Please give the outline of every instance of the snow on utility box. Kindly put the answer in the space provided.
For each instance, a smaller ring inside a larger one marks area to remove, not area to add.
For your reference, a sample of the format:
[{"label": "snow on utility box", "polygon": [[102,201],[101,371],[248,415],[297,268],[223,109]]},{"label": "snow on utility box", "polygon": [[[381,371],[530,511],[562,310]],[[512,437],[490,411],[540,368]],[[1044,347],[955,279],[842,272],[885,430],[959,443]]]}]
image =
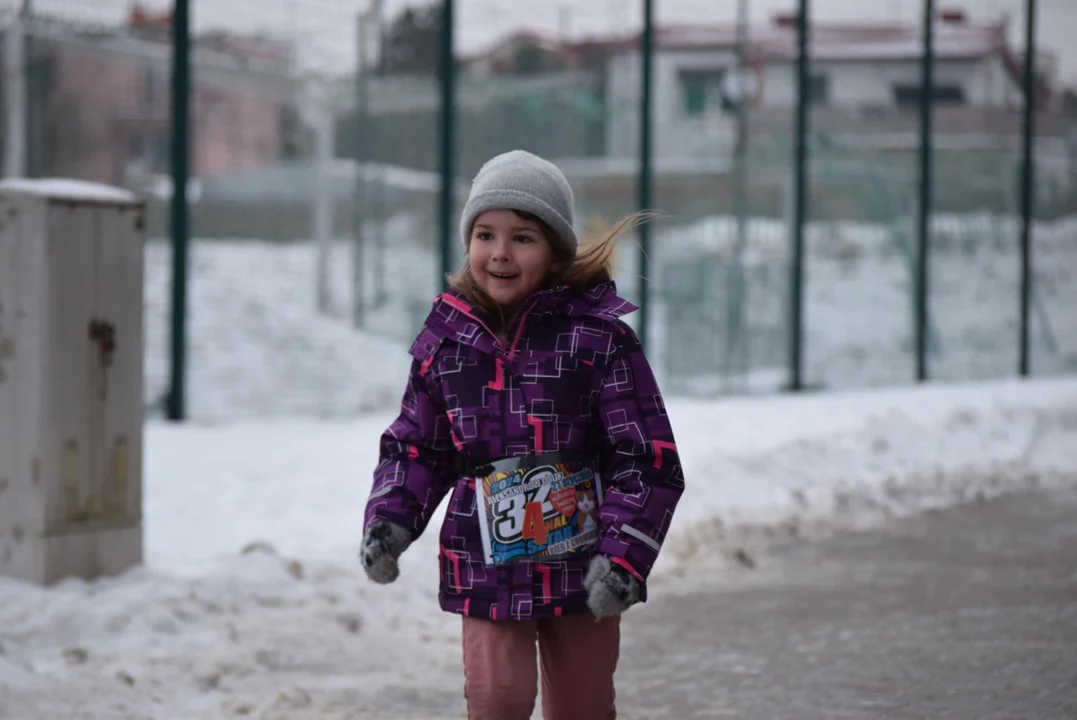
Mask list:
[{"label": "snow on utility box", "polygon": [[15,180],[0,182],[0,574],[46,585],[66,576],[91,577],[114,574],[142,561],[143,277],[144,206],[131,194],[111,187],[66,180]]}]

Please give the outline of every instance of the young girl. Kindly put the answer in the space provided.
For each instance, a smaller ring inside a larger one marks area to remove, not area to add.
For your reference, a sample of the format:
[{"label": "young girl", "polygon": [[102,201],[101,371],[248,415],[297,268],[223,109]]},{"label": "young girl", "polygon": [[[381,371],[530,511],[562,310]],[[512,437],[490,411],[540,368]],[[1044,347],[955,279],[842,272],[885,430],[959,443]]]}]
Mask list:
[{"label": "young girl", "polygon": [[[536,641],[541,659],[543,711],[546,720],[616,718],[613,680],[619,652],[619,616],[632,605],[646,600],[646,579],[658,555],[683,488],[681,465],[663,400],[635,333],[619,318],[636,308],[616,295],[609,268],[617,236],[636,220],[629,216],[600,241],[580,250],[573,226],[573,194],[565,177],[553,164],[520,150],[492,158],[477,174],[460,223],[468,258],[450,290],[438,298],[410,352],[413,360],[400,414],[384,434],[367,509],[361,561],[373,581],[386,584],[398,578],[397,558],[422,533],[445,494],[453,492],[440,534],[440,600],[443,610],[462,615],[465,689],[470,719],[523,720],[532,716],[537,690]],[[597,501],[597,522],[576,502],[590,492]]]}]

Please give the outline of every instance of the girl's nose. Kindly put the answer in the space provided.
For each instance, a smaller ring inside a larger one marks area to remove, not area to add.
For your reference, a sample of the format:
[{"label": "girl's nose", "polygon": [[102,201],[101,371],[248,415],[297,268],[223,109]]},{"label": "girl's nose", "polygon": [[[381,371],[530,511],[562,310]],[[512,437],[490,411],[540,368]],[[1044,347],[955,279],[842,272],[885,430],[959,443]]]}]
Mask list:
[{"label": "girl's nose", "polygon": [[501,261],[506,261],[510,259],[511,255],[511,242],[503,237],[499,237],[495,242],[494,250],[492,256],[493,259]]}]

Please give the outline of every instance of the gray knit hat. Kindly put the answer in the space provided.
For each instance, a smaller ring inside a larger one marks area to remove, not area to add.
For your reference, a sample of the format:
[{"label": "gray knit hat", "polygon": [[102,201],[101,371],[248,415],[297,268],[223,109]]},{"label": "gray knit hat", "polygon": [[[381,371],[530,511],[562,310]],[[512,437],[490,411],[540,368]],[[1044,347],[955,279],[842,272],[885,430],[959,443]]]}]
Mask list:
[{"label": "gray knit hat", "polygon": [[573,193],[565,176],[554,164],[526,151],[515,150],[497,156],[486,162],[475,177],[461,220],[460,229],[462,242],[467,249],[474,222],[479,215],[489,210],[507,209],[530,213],[544,221],[558,236],[550,242],[558,242],[571,256],[575,257],[579,242],[573,227]]}]

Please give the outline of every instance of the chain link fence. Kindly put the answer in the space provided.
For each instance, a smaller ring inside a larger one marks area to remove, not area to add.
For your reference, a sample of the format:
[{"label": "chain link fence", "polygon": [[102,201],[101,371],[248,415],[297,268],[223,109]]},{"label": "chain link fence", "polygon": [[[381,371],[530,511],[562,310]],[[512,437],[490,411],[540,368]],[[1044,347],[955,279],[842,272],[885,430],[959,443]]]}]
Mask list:
[{"label": "chain link fence", "polygon": [[[190,416],[207,421],[274,415],[345,416],[398,403],[408,345],[442,284],[441,2],[194,0],[192,58],[190,357]],[[626,298],[649,304],[648,351],[670,395],[781,392],[789,379],[796,30],[788,17],[753,15],[741,25],[735,8],[657,0],[654,63],[652,208],[663,215],[652,225],[648,277],[641,280],[637,238],[625,237],[616,257],[616,280]],[[813,18],[803,316],[806,384],[836,390],[909,383],[915,376],[920,44],[917,14],[893,15],[886,0],[867,0],[859,30],[827,17]],[[578,232],[594,237],[639,206],[641,3],[629,0],[555,2],[524,14],[513,0],[457,0],[454,73],[453,222],[480,164],[497,153],[522,148],[550,158],[564,170],[575,190]],[[151,210],[147,254],[147,397],[154,406],[168,389],[171,17],[169,2],[38,2],[0,4],[4,25],[4,163],[9,164],[10,122],[23,123],[26,175],[70,177],[128,187],[144,195]],[[1019,325],[1022,49],[1017,28],[981,12],[973,17],[940,19],[937,29],[927,357],[932,380],[966,380],[1014,376],[1017,369]],[[1073,97],[1045,53],[1037,117],[1031,352],[1033,374],[1077,371],[1077,129]],[[450,267],[462,262],[462,248],[452,232]],[[1020,17],[1024,3],[1013,0],[1010,15]],[[1046,4],[1039,22],[1053,22]]]},{"label": "chain link fence", "polygon": [[[861,120],[854,135],[814,131],[811,137],[809,220],[806,228],[805,297],[805,362],[809,385],[819,388],[854,388],[907,383],[915,379],[914,317],[917,257],[916,226],[919,178],[915,148],[871,144],[886,137]],[[688,391],[772,391],[782,388],[788,377],[789,239],[790,182],[787,137],[758,135],[747,154],[749,214],[741,222],[732,210],[734,190],[715,181],[717,210],[682,223],[659,243],[656,252],[671,254],[656,281],[657,302],[666,304],[668,337],[656,344],[664,352],[671,380]],[[1015,120],[1008,131],[986,139],[980,148],[936,146],[933,159],[936,190],[930,227],[928,357],[930,377],[941,380],[971,380],[1014,376],[1019,354],[1020,180],[1019,125]],[[1077,230],[1070,207],[1077,207],[1068,150],[1049,139],[1039,141],[1037,199],[1034,225],[1031,352],[1034,374],[1071,373],[1077,364],[1070,307],[1077,299],[1070,283],[1077,268]]]}]

